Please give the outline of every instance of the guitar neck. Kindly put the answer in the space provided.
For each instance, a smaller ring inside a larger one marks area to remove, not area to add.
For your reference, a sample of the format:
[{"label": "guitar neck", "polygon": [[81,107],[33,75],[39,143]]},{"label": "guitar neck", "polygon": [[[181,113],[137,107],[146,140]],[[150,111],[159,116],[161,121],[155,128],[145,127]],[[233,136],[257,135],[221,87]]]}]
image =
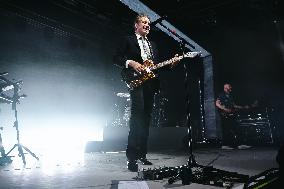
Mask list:
[{"label": "guitar neck", "polygon": [[179,56],[174,59],[167,60],[159,63],[151,67],[150,70],[154,70],[165,66],[170,64],[174,62],[174,61],[181,60],[185,57],[183,56]]}]

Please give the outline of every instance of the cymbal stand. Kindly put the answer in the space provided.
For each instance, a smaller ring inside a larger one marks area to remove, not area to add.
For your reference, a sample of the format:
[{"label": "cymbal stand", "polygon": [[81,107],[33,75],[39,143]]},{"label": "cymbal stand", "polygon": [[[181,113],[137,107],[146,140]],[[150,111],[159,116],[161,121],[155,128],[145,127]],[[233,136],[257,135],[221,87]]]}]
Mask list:
[{"label": "cymbal stand", "polygon": [[14,127],[16,128],[17,136],[17,143],[15,144],[14,145],[11,150],[9,150],[7,154],[4,156],[8,156],[17,146],[18,152],[18,156],[21,157],[24,165],[26,164],[26,162],[24,150],[26,151],[36,159],[39,160],[39,158],[28,148],[20,143],[20,138],[19,127],[18,120],[17,103],[18,103],[20,98],[26,97],[26,95],[23,95],[19,96],[18,91],[19,93],[19,88],[18,84],[14,84],[14,92],[12,106],[12,110],[14,110],[14,114],[15,118]]}]

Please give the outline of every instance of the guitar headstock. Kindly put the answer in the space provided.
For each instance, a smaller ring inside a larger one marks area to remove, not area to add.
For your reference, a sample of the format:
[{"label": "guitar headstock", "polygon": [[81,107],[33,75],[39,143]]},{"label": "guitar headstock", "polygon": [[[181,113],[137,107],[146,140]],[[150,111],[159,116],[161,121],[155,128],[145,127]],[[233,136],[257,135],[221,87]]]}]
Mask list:
[{"label": "guitar headstock", "polygon": [[185,57],[193,58],[197,56],[201,56],[201,52],[200,52],[194,51],[196,52],[188,52],[184,54],[184,58]]}]

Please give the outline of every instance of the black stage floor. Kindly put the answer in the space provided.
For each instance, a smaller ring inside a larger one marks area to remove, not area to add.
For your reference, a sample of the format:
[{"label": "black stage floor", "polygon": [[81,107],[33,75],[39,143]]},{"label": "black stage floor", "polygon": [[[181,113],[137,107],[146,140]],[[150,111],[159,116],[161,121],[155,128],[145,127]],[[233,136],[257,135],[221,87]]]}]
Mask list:
[{"label": "black stage floor", "polygon": [[[71,154],[50,153],[45,155],[38,154],[40,160],[38,161],[29,154],[25,155],[27,162],[26,166],[24,166],[21,158],[17,156],[11,158],[13,162],[6,165],[0,166],[0,188],[6,189],[15,188],[33,189],[50,188],[84,188],[107,189],[124,189],[137,188],[141,189],[180,188],[195,188],[199,189],[206,188],[219,188],[221,187],[193,183],[189,185],[183,185],[180,180],[169,185],[167,178],[160,180],[136,180],[138,174],[134,172],[129,172],[126,167],[125,152],[98,152],[86,153],[73,151]],[[215,168],[247,175],[252,176],[260,173],[271,168],[277,168],[278,165],[275,159],[278,149],[277,147],[254,147],[244,150],[222,150],[216,147],[212,147],[195,149],[193,153],[198,164],[203,165],[210,164]],[[148,158],[155,164],[151,166],[147,166],[139,164],[139,169],[146,168],[158,168],[161,166],[173,167],[186,164],[188,157],[188,152],[176,151],[157,151],[149,153]],[[235,183],[234,187],[240,187],[242,183]]]}]

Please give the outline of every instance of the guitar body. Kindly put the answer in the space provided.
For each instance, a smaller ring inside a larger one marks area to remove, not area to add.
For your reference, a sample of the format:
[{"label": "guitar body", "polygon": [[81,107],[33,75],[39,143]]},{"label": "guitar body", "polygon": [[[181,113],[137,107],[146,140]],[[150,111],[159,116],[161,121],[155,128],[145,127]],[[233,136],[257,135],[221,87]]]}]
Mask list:
[{"label": "guitar body", "polygon": [[153,63],[151,60],[146,60],[145,62],[144,60],[143,66],[144,66],[146,71],[140,74],[134,71],[133,69],[125,68],[121,71],[121,75],[122,79],[127,85],[130,89],[132,89],[140,86],[147,81],[151,79],[156,77],[156,76],[149,68],[155,65]]}]

